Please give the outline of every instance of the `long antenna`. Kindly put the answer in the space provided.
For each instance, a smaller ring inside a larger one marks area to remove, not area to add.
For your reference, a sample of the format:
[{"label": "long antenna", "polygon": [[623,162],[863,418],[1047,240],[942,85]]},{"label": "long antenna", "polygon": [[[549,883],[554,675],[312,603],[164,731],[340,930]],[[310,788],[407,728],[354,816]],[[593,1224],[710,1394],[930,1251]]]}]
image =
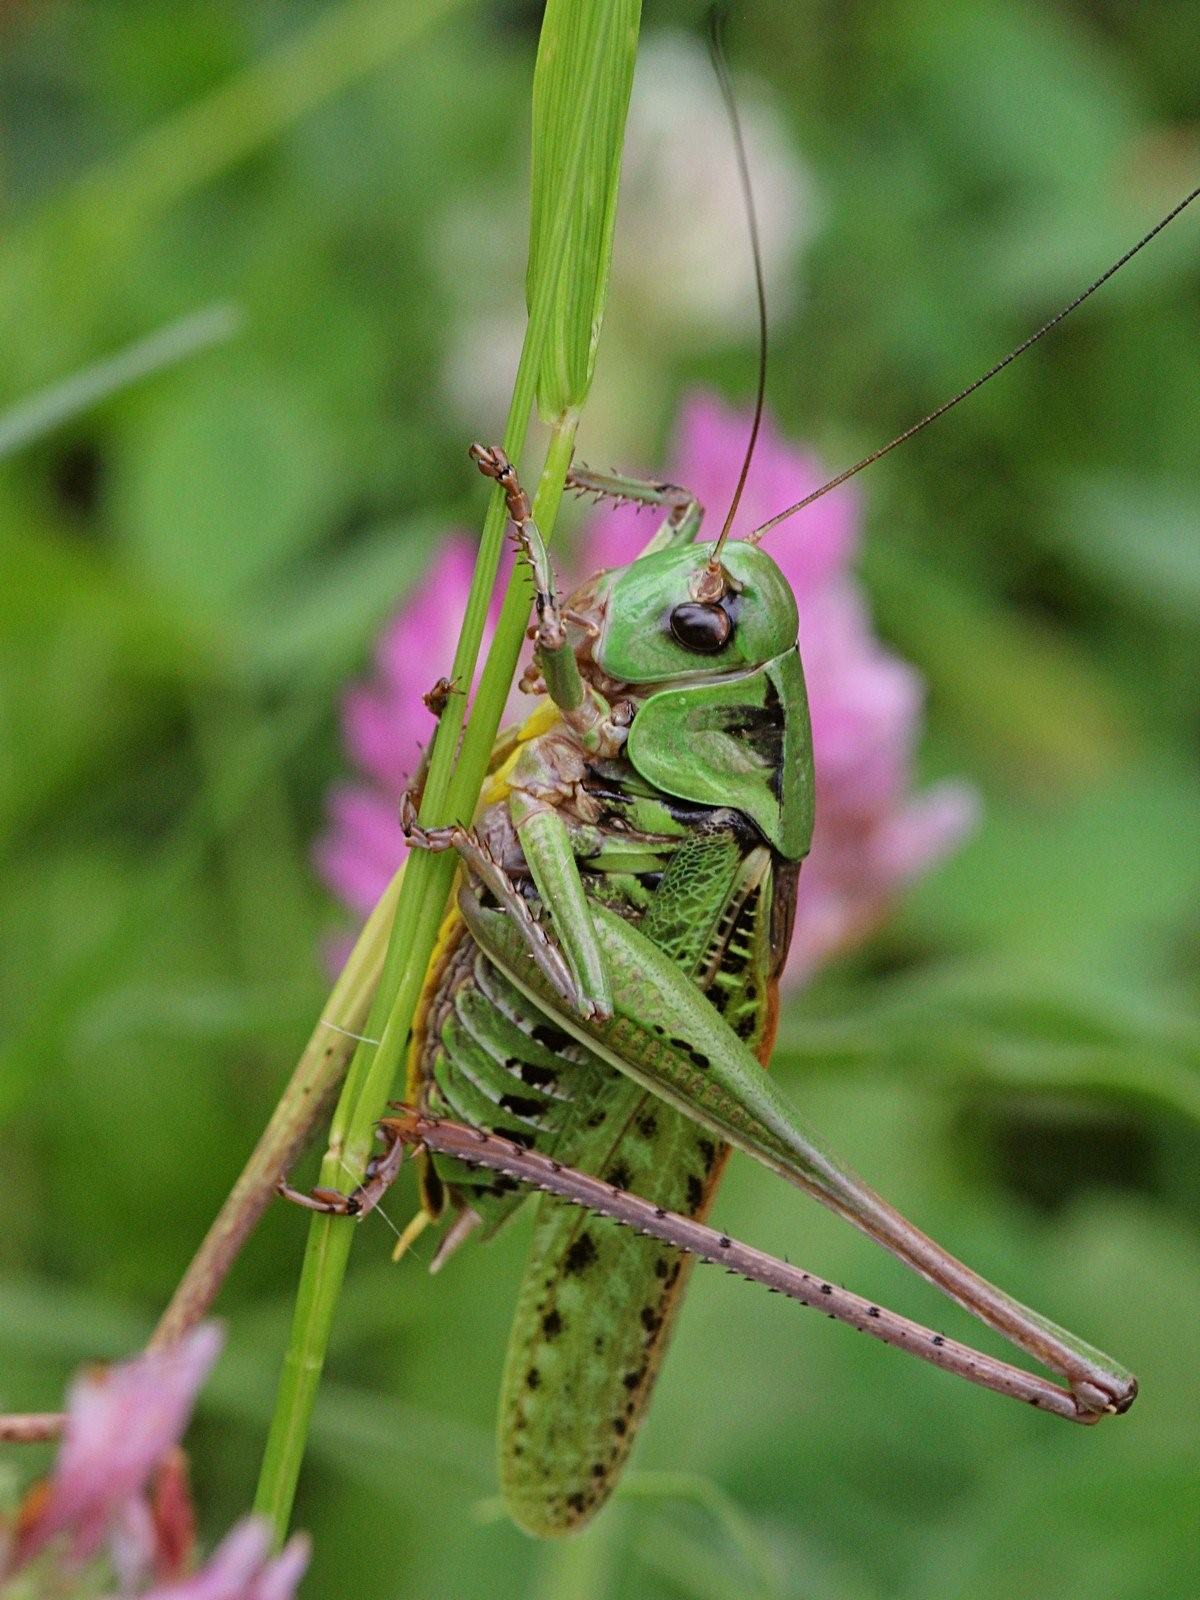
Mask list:
[{"label": "long antenna", "polygon": [[1121,257],[1069,303],[982,375],[909,428],[838,475],[759,526],[748,537],[748,542],[757,544],[766,532],[810,505],[886,455],[924,429],[1001,372],[1076,309],[1123,267],[1191,204],[1200,194],[1198,185]]},{"label": "long antenna", "polygon": [[709,48],[713,66],[731,125],[740,182],[748,224],[753,259],[759,326],[759,351],[757,392],[750,434],[736,487],[709,565],[714,569],[718,566],[722,549],[728,538],[747,480],[763,415],[767,372],[767,307],[760,240],[748,162],[740,119],[722,36],[727,7],[718,3],[709,12]]}]

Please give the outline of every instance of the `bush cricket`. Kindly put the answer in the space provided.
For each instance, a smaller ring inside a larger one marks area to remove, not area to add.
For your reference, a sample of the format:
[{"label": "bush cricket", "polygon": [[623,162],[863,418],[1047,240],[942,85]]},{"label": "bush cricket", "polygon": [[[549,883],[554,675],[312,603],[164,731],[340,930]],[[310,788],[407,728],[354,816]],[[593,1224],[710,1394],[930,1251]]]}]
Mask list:
[{"label": "bush cricket", "polygon": [[[611,1494],[645,1411],[693,1260],[714,1261],[981,1384],[1082,1424],[1129,1409],[1138,1387],[1119,1364],[979,1277],[892,1208],[811,1134],[768,1074],[798,876],[812,833],[813,760],[794,597],[761,536],[932,423],[1008,365],[1091,295],[1200,194],[1197,188],[1057,315],[948,402],[739,541],[728,539],[762,410],[766,365],[765,308],[758,269],[761,338],[758,405],[737,491],[718,539],[701,542],[702,508],[684,488],[573,468],[567,486],[659,509],[663,522],[631,565],[597,574],[564,600],[512,463],[494,446],[471,446],[478,470],[499,483],[535,592],[534,657],[523,684],[545,698],[519,731],[501,738],[473,825],[422,830],[410,794],[401,813],[410,846],[459,854],[459,891],[440,933],[411,1040],[405,1103],[381,1127],[383,1147],[356,1193],[281,1191],[314,1209],[362,1217],[376,1204],[411,1146],[420,1165],[423,1222],[451,1217],[434,1262],[438,1265],[472,1233],[488,1239],[540,1188],[533,1240],[510,1337],[500,1414],[501,1481],[514,1520],[538,1536],[581,1528]],[[734,1146],[822,1201],[1062,1380],[1061,1385],[982,1354],[708,1228],[705,1222],[726,1158]],[[721,63],[753,239],[756,232],[742,139]],[[431,693],[440,702],[453,687],[443,678]]]}]

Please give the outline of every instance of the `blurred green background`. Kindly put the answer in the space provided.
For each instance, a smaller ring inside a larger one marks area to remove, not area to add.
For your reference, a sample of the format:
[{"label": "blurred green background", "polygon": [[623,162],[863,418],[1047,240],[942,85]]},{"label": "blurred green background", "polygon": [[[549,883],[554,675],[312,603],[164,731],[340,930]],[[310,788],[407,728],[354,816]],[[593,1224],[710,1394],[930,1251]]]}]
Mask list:
[{"label": "blurred green background", "polygon": [[[480,518],[464,441],[497,435],[520,327],[529,93],[539,7],[435,0],[8,0],[1,11],[0,413],[160,329],[179,361],[31,438],[0,467],[0,1117],[0,1407],[50,1408],[80,1359],[131,1350],[144,1336],[258,1132],[322,1001],[321,939],[344,925],[308,862],[327,786],[342,773],[337,696],[443,529]],[[1188,216],[1052,340],[864,481],[864,577],[882,632],[929,680],[925,772],[970,775],[987,801],[977,838],[912,893],[877,940],[788,1007],[777,1071],[820,1128],[905,1211],[989,1276],[1120,1356],[1144,1383],[1134,1412],[1097,1430],[1074,1429],[948,1379],[727,1278],[698,1273],[626,1491],[585,1539],[540,1549],[496,1517],[490,1428],[524,1227],[437,1277],[388,1265],[385,1229],[363,1229],[343,1302],[296,1516],[317,1542],[307,1594],[558,1600],[770,1596],[812,1600],[1157,1600],[1196,1596],[1200,1330],[1197,653],[1200,643],[1200,219]],[[770,401],[783,428],[837,466],[907,426],[1055,310],[1193,184],[1200,162],[1193,5],[982,1],[835,5],[765,0],[734,12],[730,39],[750,122],[762,121],[776,313]],[[736,190],[707,233],[649,182],[628,184],[611,312],[581,444],[586,459],[654,468],[683,390],[701,381],[742,402],[753,390],[753,312],[728,261],[745,254]],[[269,1215],[222,1298],[231,1341],[191,1436],[205,1538],[215,1538],[251,1500],[305,1229],[282,1208]],[[969,1325],[875,1249],[744,1162],[734,1162],[718,1207],[723,1226],[961,1334]],[[635,112],[685,174],[727,144],[694,37],[699,7],[647,0]],[[671,273],[673,229],[699,231],[699,278]],[[35,1464],[8,1451],[0,1475]]]}]

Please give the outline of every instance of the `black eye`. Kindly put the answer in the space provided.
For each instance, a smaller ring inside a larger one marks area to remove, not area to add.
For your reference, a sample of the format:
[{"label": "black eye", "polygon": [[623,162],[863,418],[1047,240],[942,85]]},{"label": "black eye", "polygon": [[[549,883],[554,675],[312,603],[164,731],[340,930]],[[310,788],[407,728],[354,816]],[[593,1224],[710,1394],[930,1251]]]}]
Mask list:
[{"label": "black eye", "polygon": [[719,652],[731,640],[733,624],[726,610],[718,604],[687,602],[675,607],[670,616],[670,629],[675,639],[690,651],[703,654]]}]

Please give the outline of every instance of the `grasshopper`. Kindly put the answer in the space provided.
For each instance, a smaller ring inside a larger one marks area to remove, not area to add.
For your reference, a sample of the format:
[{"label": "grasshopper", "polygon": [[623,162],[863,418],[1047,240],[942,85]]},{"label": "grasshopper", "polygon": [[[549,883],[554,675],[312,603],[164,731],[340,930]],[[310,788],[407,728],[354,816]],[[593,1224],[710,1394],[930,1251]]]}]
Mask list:
[{"label": "grasshopper", "polygon": [[[702,508],[685,489],[572,470],[569,485],[663,508],[664,520],[634,563],[597,574],[560,604],[551,564],[512,465],[500,449],[475,445],[470,452],[481,472],[498,482],[535,587],[534,657],[524,682],[546,698],[517,734],[501,740],[474,825],[423,829],[410,794],[401,811],[410,846],[459,853],[460,889],[441,930],[412,1034],[404,1116],[384,1124],[385,1148],[355,1195],[294,1196],[319,1209],[363,1215],[395,1175],[404,1144],[418,1144],[423,1221],[451,1217],[437,1264],[473,1232],[492,1237],[537,1186],[556,1191],[541,1197],[506,1360],[500,1412],[501,1479],[513,1518],[534,1535],[562,1534],[584,1525],[610,1494],[638,1431],[695,1256],[718,1260],[1003,1391],[1086,1424],[1129,1408],[1137,1382],[1108,1357],[988,1283],[908,1222],[817,1140],[767,1074],[799,872],[813,829],[813,762],[795,600],[776,562],[751,540],[700,542]],[[774,1262],[702,1226],[731,1146],[746,1152],[868,1233],[968,1310],[1064,1378],[1065,1389],[975,1353]]]},{"label": "grasshopper", "polygon": [[[518,1297],[501,1389],[499,1447],[502,1488],[513,1519],[532,1535],[557,1536],[583,1527],[610,1496],[638,1432],[694,1260],[713,1261],[985,1386],[1083,1424],[1129,1409],[1138,1383],[1113,1360],[983,1279],[903,1217],[815,1137],[768,1075],[799,874],[813,831],[813,755],[794,595],[760,540],[765,533],[919,432],[1002,370],[1083,302],[1200,194],[1198,187],[1069,305],[950,401],[738,542],[728,542],[763,409],[767,316],[745,153],[724,61],[713,53],[732,123],[755,258],[760,328],[759,398],[737,489],[717,540],[701,541],[703,508],[685,488],[572,468],[567,487],[660,509],[664,520],[632,564],[596,574],[560,604],[552,566],[513,466],[499,447],[471,446],[478,470],[499,484],[535,590],[534,656],[521,685],[545,700],[517,732],[500,735],[473,826],[421,827],[413,789],[400,810],[410,847],[458,852],[459,889],[432,956],[410,1042],[405,1106],[380,1126],[384,1144],[355,1193],[281,1191],[315,1210],[363,1217],[378,1202],[411,1145],[419,1152],[422,1206],[399,1248],[429,1221],[451,1219],[432,1264],[439,1265],[473,1232],[488,1239],[540,1188],[530,1255]],[[874,1238],[963,1307],[1065,1380],[1062,1386],[967,1347],[705,1226],[730,1149],[744,1151]],[[429,703],[436,709],[454,686],[440,679]]]}]

